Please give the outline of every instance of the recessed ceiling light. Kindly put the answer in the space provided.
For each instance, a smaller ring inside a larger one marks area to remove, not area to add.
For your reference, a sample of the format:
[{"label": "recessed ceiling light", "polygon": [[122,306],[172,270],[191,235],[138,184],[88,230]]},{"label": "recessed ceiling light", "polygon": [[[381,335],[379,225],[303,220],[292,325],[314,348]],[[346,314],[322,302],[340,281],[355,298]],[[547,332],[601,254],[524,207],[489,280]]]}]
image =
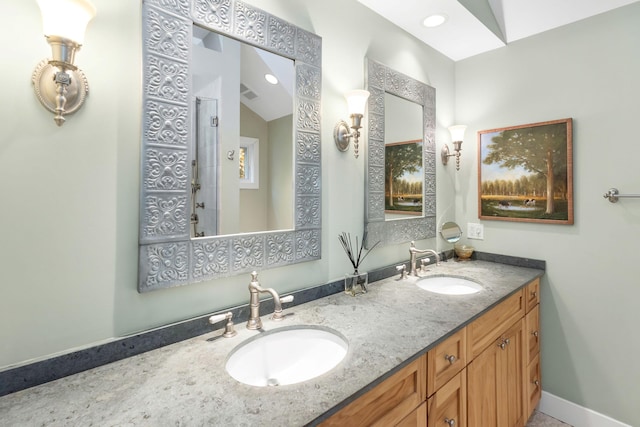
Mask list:
[{"label": "recessed ceiling light", "polygon": [[433,14],[429,16],[424,19],[423,24],[425,27],[432,28],[437,27],[441,25],[448,20],[448,16],[445,14],[439,13],[441,14]]},{"label": "recessed ceiling light", "polygon": [[278,80],[274,75],[270,74],[265,74],[265,80],[269,83],[274,85],[278,84]]}]

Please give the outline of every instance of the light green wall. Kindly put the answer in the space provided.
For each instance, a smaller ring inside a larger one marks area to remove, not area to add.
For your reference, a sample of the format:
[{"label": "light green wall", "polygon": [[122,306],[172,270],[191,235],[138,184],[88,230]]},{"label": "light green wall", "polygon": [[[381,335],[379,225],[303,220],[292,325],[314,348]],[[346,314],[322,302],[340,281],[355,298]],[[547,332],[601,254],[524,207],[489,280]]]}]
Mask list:
[{"label": "light green wall", "polygon": [[[91,92],[84,107],[58,129],[50,113],[41,108],[33,92],[30,80],[34,67],[51,52],[42,35],[40,15],[35,1],[0,0],[0,48],[12,63],[5,68],[0,139],[0,193],[2,197],[0,260],[2,275],[0,303],[0,369],[109,340],[248,302],[247,275],[143,294],[137,292],[138,235],[141,114],[141,2],[133,0],[93,0],[99,14],[89,25],[84,47],[77,55],[77,62],[88,76]],[[372,58],[437,88],[438,137],[446,136],[446,127],[453,122],[454,63],[406,34],[355,1],[333,0],[262,0],[253,4],[323,37],[322,126],[322,260],[260,272],[262,283],[282,293],[340,279],[350,266],[336,238],[341,231],[362,234],[364,211],[364,157],[338,151],[333,141],[333,128],[338,119],[348,119],[343,93],[351,89],[364,87],[364,57]],[[438,166],[439,214],[446,213],[446,219],[453,219],[453,173]],[[407,260],[407,244],[376,249],[364,264],[368,269]],[[357,26],[346,19],[338,25],[336,10],[344,17],[358,16]],[[421,247],[440,247],[439,238],[419,243]]]},{"label": "light green wall", "polygon": [[[469,125],[463,151],[461,171],[437,165],[438,223],[455,218],[461,225],[477,220],[477,177],[475,132],[479,130],[566,117],[574,117],[574,178],[576,225],[564,226],[485,221],[485,241],[473,241],[479,250],[548,260],[542,291],[544,390],[634,425],[640,425],[635,403],[640,387],[635,357],[640,351],[634,328],[640,324],[637,241],[640,224],[640,202],[631,199],[612,205],[601,197],[611,185],[625,192],[640,192],[637,168],[640,146],[631,131],[639,116],[640,70],[640,4],[633,5],[454,64],[352,0],[263,0],[254,4],[323,37],[322,119],[323,260],[261,272],[261,282],[283,292],[337,280],[349,268],[336,238],[339,232],[361,233],[364,214],[364,157],[337,151],[332,136],[334,123],[347,117],[343,92],[362,87],[365,55],[437,88],[438,148],[450,139],[446,127],[456,122]],[[85,107],[59,128],[35,99],[29,78],[37,62],[49,55],[35,1],[0,0],[0,47],[12,63],[3,72],[5,102],[1,103],[0,162],[1,225],[0,369],[247,302],[247,277],[241,276],[144,294],[136,292],[141,108],[141,2],[130,0],[93,0],[99,12],[76,59],[88,76],[91,92]],[[408,259],[406,244],[376,249],[364,264],[369,269]],[[418,243],[422,247],[447,248],[438,238]],[[358,17],[338,24],[336,11],[343,17]]]},{"label": "light green wall", "polygon": [[637,242],[640,235],[640,199],[626,199],[614,205],[601,197],[611,186],[627,193],[640,193],[638,166],[640,143],[634,130],[640,116],[640,3],[629,6],[512,44],[504,48],[456,63],[456,121],[469,125],[463,146],[463,169],[457,174],[456,219],[462,224],[477,222],[477,173],[476,132],[480,130],[573,117],[575,226],[483,221],[485,241],[472,241],[479,250],[547,260],[547,272],[542,282],[542,362],[544,390],[634,426],[640,426],[640,412],[637,405],[640,394],[640,372],[637,361],[640,350],[637,328],[640,323],[640,280]]},{"label": "light green wall", "polygon": [[269,191],[267,215],[269,229],[273,230],[292,229],[294,224],[294,177],[295,173],[293,157],[293,115],[291,114],[268,122],[270,148],[268,153],[269,175],[268,173]]},{"label": "light green wall", "polygon": [[[238,232],[242,233],[269,230],[266,213],[268,204],[269,190],[269,176],[270,170],[269,165],[268,154],[270,150],[269,127],[267,122],[241,102],[240,107],[240,136],[254,138],[259,140],[258,144],[259,148],[259,188],[255,189],[240,189],[240,202],[239,209],[235,214],[239,219],[239,225]],[[235,174],[238,175],[237,169]]]}]

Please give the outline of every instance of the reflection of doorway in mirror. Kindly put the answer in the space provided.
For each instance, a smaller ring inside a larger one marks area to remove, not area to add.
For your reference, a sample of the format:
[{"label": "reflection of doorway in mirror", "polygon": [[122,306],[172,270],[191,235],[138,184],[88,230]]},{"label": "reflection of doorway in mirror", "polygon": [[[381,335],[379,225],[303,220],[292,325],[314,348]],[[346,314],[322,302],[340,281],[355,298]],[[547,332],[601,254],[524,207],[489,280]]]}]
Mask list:
[{"label": "reflection of doorway in mirror", "polygon": [[423,169],[422,152],[423,144],[422,139],[403,141],[385,144],[385,213],[388,218],[402,218],[408,216],[421,216],[423,211]]},{"label": "reflection of doorway in mirror", "polygon": [[191,206],[191,237],[201,237],[218,235],[218,220],[217,216],[218,196],[218,187],[216,169],[218,151],[218,134],[217,130],[218,100],[199,97],[196,100],[196,135],[194,147],[194,159],[192,159]]}]

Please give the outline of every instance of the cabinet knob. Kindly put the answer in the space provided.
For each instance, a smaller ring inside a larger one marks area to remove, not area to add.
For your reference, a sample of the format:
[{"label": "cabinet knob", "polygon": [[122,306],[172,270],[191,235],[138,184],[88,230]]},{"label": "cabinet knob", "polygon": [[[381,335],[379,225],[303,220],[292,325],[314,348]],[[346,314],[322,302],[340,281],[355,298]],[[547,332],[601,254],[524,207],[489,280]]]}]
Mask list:
[{"label": "cabinet knob", "polygon": [[538,338],[539,334],[539,332],[537,331],[533,331],[532,334],[534,337]]},{"label": "cabinet knob", "polygon": [[537,296],[537,292],[536,291],[532,291],[531,293],[531,297],[534,298],[538,297]]},{"label": "cabinet knob", "polygon": [[451,364],[452,364],[456,361],[456,357],[453,355],[444,355],[445,359]]},{"label": "cabinet knob", "polygon": [[455,426],[455,421],[454,419],[450,419],[446,418],[445,417],[444,422],[447,424],[451,427]]},{"label": "cabinet knob", "polygon": [[540,383],[540,381],[536,379],[533,382],[533,384],[537,387],[539,387]]},{"label": "cabinet knob", "polygon": [[497,344],[499,348],[500,347],[503,351],[506,347],[506,346],[510,344],[510,339],[508,338],[504,339],[503,339],[501,343]]}]

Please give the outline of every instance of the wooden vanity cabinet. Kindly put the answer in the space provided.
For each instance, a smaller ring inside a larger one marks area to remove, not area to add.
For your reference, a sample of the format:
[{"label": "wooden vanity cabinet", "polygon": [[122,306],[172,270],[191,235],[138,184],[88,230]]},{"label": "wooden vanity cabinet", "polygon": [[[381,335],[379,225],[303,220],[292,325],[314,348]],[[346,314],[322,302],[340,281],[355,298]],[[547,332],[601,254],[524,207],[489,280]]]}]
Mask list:
[{"label": "wooden vanity cabinet", "polygon": [[323,422],[320,426],[367,426],[434,427],[440,426],[473,427],[523,427],[538,403],[541,396],[539,342],[539,278],[519,290],[472,322],[447,338],[435,347]]},{"label": "wooden vanity cabinet", "polygon": [[324,427],[333,426],[377,426],[384,427],[401,425],[410,426],[413,419],[422,427],[426,426],[426,405],[424,405],[424,416],[425,422],[419,423],[422,416],[422,409],[418,408],[426,401],[426,366],[427,355],[426,353],[385,380],[380,384],[335,414],[320,425]]},{"label": "wooden vanity cabinet", "polygon": [[[522,291],[514,294],[484,315],[467,326],[468,351],[470,362],[467,368],[468,392],[467,400],[468,410],[468,426],[520,427],[525,425],[539,401],[541,394],[539,352],[539,323],[540,279],[537,278],[524,287]],[[496,327],[491,330],[490,321]]]}]

